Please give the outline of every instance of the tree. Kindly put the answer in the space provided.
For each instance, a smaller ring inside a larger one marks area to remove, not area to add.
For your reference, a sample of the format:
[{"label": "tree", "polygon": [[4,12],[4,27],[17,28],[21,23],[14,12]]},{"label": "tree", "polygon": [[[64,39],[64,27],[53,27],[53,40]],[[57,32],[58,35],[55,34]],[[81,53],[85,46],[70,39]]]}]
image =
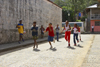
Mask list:
[{"label": "tree", "polygon": [[[65,19],[68,19],[67,13],[68,14],[69,12],[71,12],[71,16],[73,16],[73,18],[71,17],[75,21],[75,16],[76,16],[76,14],[78,14],[80,12],[84,11],[85,10],[85,8],[97,2],[95,2],[94,0],[56,0],[53,2],[56,3],[58,6],[62,7],[63,11],[64,14],[63,14],[63,16],[66,15],[65,17]],[[64,22],[65,20],[63,20]],[[68,12],[66,13],[66,12]],[[67,17],[66,16],[67,16]],[[64,17],[63,18],[64,18]]]}]

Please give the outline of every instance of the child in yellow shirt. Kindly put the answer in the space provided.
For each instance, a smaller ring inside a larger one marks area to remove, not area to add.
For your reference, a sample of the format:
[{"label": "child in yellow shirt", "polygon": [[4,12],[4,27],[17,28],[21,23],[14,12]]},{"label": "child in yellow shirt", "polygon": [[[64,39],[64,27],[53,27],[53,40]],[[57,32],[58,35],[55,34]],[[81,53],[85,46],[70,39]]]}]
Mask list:
[{"label": "child in yellow shirt", "polygon": [[20,19],[19,24],[17,24],[16,28],[18,28],[19,36],[19,43],[18,41],[19,45],[21,40],[24,42],[23,36],[24,28],[24,27],[22,23],[22,19],[21,21]]}]

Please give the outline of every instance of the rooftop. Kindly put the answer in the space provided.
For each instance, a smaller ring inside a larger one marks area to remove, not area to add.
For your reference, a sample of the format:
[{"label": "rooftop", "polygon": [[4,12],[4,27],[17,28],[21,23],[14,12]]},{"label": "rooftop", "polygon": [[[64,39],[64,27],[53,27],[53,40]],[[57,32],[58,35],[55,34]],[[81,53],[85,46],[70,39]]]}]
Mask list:
[{"label": "rooftop", "polygon": [[95,4],[93,5],[86,8],[97,8],[97,4]]}]

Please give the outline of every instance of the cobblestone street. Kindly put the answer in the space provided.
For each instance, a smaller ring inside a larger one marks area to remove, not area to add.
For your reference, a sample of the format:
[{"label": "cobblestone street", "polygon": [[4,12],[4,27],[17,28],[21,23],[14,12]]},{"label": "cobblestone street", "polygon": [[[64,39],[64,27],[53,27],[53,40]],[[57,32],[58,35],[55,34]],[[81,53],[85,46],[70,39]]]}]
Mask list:
[{"label": "cobblestone street", "polygon": [[100,67],[100,35],[95,35],[94,41],[93,42],[91,48],[86,56],[86,57],[83,63],[82,67]]},{"label": "cobblestone street", "polygon": [[[52,43],[54,48],[51,50],[48,42],[40,43],[39,45],[39,49],[37,50],[33,50],[33,47],[31,46],[22,47],[11,50],[4,52],[0,53],[0,67],[82,67],[80,66],[86,67],[86,66],[82,66],[87,64],[85,63],[84,60],[87,56],[87,54],[90,49],[91,45],[92,45],[95,43],[97,39],[99,40],[99,35],[95,37],[95,35],[84,34],[83,36],[82,34],[82,42],[80,42],[79,41],[78,46],[74,46],[73,39],[73,35],[71,35],[71,48],[69,48],[67,47],[67,43],[64,38],[61,38],[59,42]],[[93,48],[92,47],[91,52],[95,49]],[[98,40],[98,42],[99,44],[98,43],[98,48],[100,43],[99,42]],[[95,41],[94,43],[93,41],[93,40]],[[87,67],[90,67],[88,65]],[[94,54],[93,56],[95,57]],[[87,58],[90,59],[92,58]],[[93,43],[93,44],[91,43],[93,42]],[[91,54],[90,52],[89,54]],[[83,61],[84,63],[83,65]]]}]

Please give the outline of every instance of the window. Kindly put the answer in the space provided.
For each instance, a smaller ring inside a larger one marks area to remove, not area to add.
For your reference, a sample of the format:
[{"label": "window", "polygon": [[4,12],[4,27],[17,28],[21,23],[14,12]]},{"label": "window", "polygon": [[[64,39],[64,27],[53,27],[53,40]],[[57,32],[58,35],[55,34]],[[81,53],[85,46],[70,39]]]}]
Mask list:
[{"label": "window", "polygon": [[[82,27],[82,23],[78,23],[80,22],[76,23],[76,24],[80,27]],[[74,27],[74,25],[75,23],[69,23],[70,26],[73,27]]]},{"label": "window", "polygon": [[80,27],[82,27],[82,23],[78,23],[76,24]]},{"label": "window", "polygon": [[100,26],[100,21],[95,21],[95,26]]}]

